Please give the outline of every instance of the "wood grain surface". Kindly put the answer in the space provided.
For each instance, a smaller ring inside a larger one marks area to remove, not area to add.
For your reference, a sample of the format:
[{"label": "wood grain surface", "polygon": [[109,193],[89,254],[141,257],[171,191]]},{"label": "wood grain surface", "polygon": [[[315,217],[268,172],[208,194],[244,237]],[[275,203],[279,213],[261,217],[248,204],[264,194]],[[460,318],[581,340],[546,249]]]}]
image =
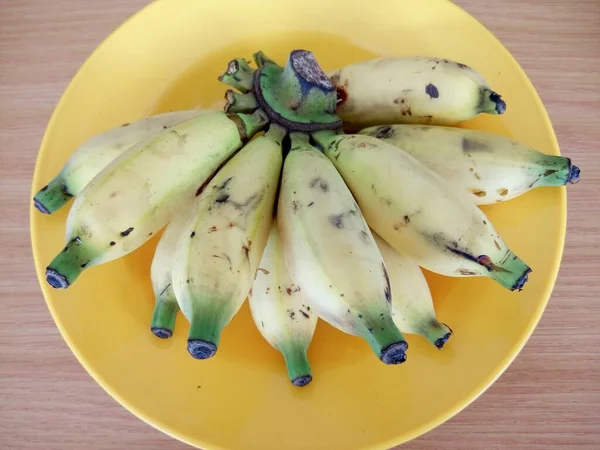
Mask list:
[{"label": "wood grain surface", "polygon": [[[521,354],[500,379],[472,405],[443,425],[402,447],[409,449],[600,449],[600,183],[600,0],[486,0],[461,0],[457,2],[490,29],[516,57],[530,77],[550,113],[563,152],[572,157],[582,169],[582,182],[569,190],[569,221],[563,264],[552,298],[539,326]],[[0,0],[0,274],[0,449],[91,450],[176,450],[190,448],[145,424],[116,403],[85,371],[64,343],[47,310],[34,273],[30,245],[28,220],[31,178],[40,142],[54,107],[77,69],[93,50],[117,25],[146,4],[148,0]]]}]

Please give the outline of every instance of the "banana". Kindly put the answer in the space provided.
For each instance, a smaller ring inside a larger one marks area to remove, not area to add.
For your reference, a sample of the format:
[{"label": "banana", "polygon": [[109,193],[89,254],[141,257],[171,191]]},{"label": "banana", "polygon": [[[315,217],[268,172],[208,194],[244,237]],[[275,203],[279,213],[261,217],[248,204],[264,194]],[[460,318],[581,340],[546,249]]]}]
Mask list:
[{"label": "banana", "polygon": [[34,196],[34,206],[42,213],[51,214],[66,204],[71,197],[77,196],[94,177],[112,161],[126,150],[138,142],[156,135],[165,129],[208,112],[208,110],[187,110],[166,113],[149,117],[116,127],[100,133],[94,136],[85,142],[76,149],[58,174]]},{"label": "banana", "polygon": [[379,138],[405,151],[439,174],[450,183],[470,193],[474,202],[479,205],[491,204],[514,198],[536,187],[549,186],[561,186],[579,181],[580,169],[571,163],[570,158],[544,154],[507,137],[483,131],[441,126],[413,125],[388,125],[366,128],[359,133]]},{"label": "banana", "polygon": [[328,74],[331,81],[336,87],[338,92],[338,103],[336,112],[350,128],[384,124],[405,123],[454,124],[471,119],[481,113],[503,114],[506,108],[506,104],[497,93],[490,89],[487,83],[479,73],[463,64],[439,58],[411,57],[377,58],[349,65]]},{"label": "banana", "polygon": [[281,141],[286,133],[276,125],[272,125],[266,134],[250,142],[219,171],[199,198],[193,218],[187,225],[177,247],[172,276],[174,290],[181,310],[190,323],[187,348],[189,353],[196,359],[211,358],[217,351],[222,330],[239,310],[249,291],[269,235],[282,163]]},{"label": "banana", "polygon": [[302,288],[313,309],[321,318],[344,332],[361,337],[368,342],[374,353],[386,364],[397,364],[405,361],[407,344],[391,317],[391,289],[386,267],[368,226],[350,192],[332,164],[317,150],[310,145],[307,137],[293,132],[291,148],[285,160],[278,206],[278,224],[287,265],[292,277]]},{"label": "banana", "polygon": [[421,335],[440,350],[451,336],[452,330],[446,325],[439,322],[436,316],[430,290],[426,280],[419,266],[413,261],[395,250],[373,231],[375,240],[382,255],[389,274],[392,288],[392,314],[394,322],[403,333]]},{"label": "banana", "polygon": [[307,355],[307,350],[312,340],[317,323],[318,317],[311,309],[309,301],[304,296],[301,285],[297,284],[290,276],[285,263],[277,227],[274,223],[248,298],[252,316],[259,331],[268,343],[281,352],[286,363],[289,380],[296,386],[304,386],[312,380],[311,370]]},{"label": "banana", "polygon": [[498,234],[490,221],[465,192],[453,187],[437,174],[410,155],[394,146],[370,136],[358,135],[335,135],[331,132],[317,132],[313,136],[336,167],[352,192],[370,226],[395,249],[409,257],[422,267],[447,276],[488,276],[510,290],[522,289],[528,278],[531,269],[510,250]]},{"label": "banana", "polygon": [[189,210],[175,215],[171,222],[166,226],[157,246],[154,255],[151,266],[151,279],[155,300],[155,305],[151,322],[151,331],[158,337],[164,339],[171,337],[174,329],[176,317],[179,308],[173,287],[172,280],[172,272],[175,256],[176,247],[187,223],[191,219]]},{"label": "banana", "polygon": [[241,114],[230,115],[220,112],[204,114],[185,122],[175,125],[159,134],[132,147],[115,159],[90,182],[76,199],[67,218],[66,245],[45,270],[47,282],[54,288],[67,288],[87,268],[119,258],[138,248],[165,225],[182,206],[200,192],[203,184],[242,144],[243,140],[257,132],[266,122],[266,116],[260,110],[250,116]]}]

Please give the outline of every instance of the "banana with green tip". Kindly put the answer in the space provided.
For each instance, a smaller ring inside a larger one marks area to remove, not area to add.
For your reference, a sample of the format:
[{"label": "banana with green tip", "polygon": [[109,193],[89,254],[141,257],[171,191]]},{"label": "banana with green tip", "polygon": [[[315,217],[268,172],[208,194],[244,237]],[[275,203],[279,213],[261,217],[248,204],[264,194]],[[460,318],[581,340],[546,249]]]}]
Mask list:
[{"label": "banana with green tip", "polygon": [[75,150],[61,170],[48,184],[38,191],[34,197],[34,205],[41,213],[52,214],[68,202],[71,197],[77,196],[94,177],[111,162],[125,151],[142,140],[156,135],[167,128],[198,116],[207,112],[207,110],[187,110],[170,112],[152,116],[113,128],[100,133],[87,140]]},{"label": "banana with green tip", "polygon": [[392,313],[394,322],[403,333],[421,335],[437,348],[441,350],[453,333],[447,325],[440,323],[437,319],[429,286],[422,271],[415,262],[395,250],[377,234],[373,234],[388,271],[392,288]]},{"label": "banana with green tip", "polygon": [[384,125],[363,129],[360,133],[381,139],[405,151],[439,174],[451,184],[470,193],[474,202],[479,205],[491,204],[514,198],[534,188],[545,186],[563,186],[569,183],[573,184],[579,181],[580,169],[571,163],[570,158],[544,154],[505,136],[478,130],[440,126],[416,125]]},{"label": "banana with green tip", "polygon": [[307,135],[292,133],[291,149],[285,160],[278,206],[278,224],[287,265],[292,277],[302,288],[313,309],[321,318],[344,332],[359,336],[367,341],[374,353],[386,364],[398,364],[405,361],[407,344],[391,317],[391,289],[386,268],[371,232],[349,190],[331,162],[320,152],[309,144]]},{"label": "banana with green tip", "polygon": [[177,214],[165,228],[154,253],[150,272],[155,301],[154,309],[151,321],[151,331],[158,337],[163,339],[170,338],[174,330],[176,318],[179,308],[173,287],[172,278],[172,270],[175,258],[176,247],[188,222],[191,218],[189,208],[185,208],[182,212]]},{"label": "banana with green tip", "polygon": [[506,104],[497,93],[492,90],[480,74],[466,65],[445,59],[417,56],[406,57],[384,57],[351,64],[327,74],[338,91],[338,105],[335,112],[352,128],[383,124],[404,123],[454,124],[474,118],[481,113],[496,114],[503,114],[506,108]]},{"label": "banana with green tip", "polygon": [[250,116],[242,114],[230,115],[220,112],[207,113],[173,126],[167,130],[130,148],[105,167],[84,189],[75,200],[67,219],[66,246],[53,260],[46,269],[46,280],[53,288],[66,288],[72,284],[85,269],[123,256],[135,250],[169,222],[175,214],[199,192],[202,186],[222,164],[238,150],[246,139],[252,136],[266,124],[266,117],[260,110]]},{"label": "banana with green tip", "polygon": [[357,201],[370,226],[395,249],[411,258],[422,267],[441,274],[451,276],[488,276],[510,290],[522,289],[528,278],[531,269],[509,249],[497,232],[490,221],[465,192],[452,186],[441,177],[409,154],[390,144],[370,136],[360,135],[336,135],[330,132],[319,132],[312,135],[341,174]]},{"label": "banana with green tip", "polygon": [[312,380],[311,368],[307,356],[307,351],[314,334],[318,319],[303,291],[301,286],[292,279],[286,266],[276,222],[274,223],[248,298],[252,316],[257,328],[266,341],[283,355],[286,364],[289,380],[296,386],[304,386]]},{"label": "banana with green tip", "polygon": [[172,276],[174,290],[181,310],[190,323],[187,347],[191,356],[197,359],[211,358],[217,351],[222,330],[238,311],[249,292],[271,228],[274,207],[282,163],[282,151],[281,142],[286,132],[272,124],[268,132],[250,142],[223,167],[210,182],[197,201],[194,217],[186,226],[177,247]]}]

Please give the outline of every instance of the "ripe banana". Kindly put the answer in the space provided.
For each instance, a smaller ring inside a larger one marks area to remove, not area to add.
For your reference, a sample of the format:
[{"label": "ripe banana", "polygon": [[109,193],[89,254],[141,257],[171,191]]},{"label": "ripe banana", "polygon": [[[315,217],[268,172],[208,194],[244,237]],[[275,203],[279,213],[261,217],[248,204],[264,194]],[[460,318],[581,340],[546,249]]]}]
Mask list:
[{"label": "ripe banana", "polygon": [[453,185],[469,192],[476,204],[481,205],[494,203],[512,199],[534,188],[544,186],[561,186],[579,181],[580,169],[571,163],[570,158],[544,154],[504,136],[477,130],[440,126],[414,125],[393,125],[366,128],[360,132],[383,140],[407,152],[440,175]]},{"label": "ripe banana", "polygon": [[445,59],[426,57],[396,57],[394,58],[377,58],[349,65],[327,74],[338,91],[337,114],[352,128],[373,125],[401,123],[455,124],[473,118],[481,113],[503,114],[506,108],[506,104],[497,93],[491,90],[481,75],[466,65]]},{"label": "ripe banana", "polygon": [[171,337],[174,329],[176,317],[179,308],[173,287],[172,280],[172,270],[175,258],[176,247],[188,221],[191,220],[190,211],[185,211],[175,215],[171,221],[166,227],[160,239],[155,251],[151,267],[151,280],[155,298],[155,305],[151,323],[151,330],[157,337],[165,339]]},{"label": "ripe banana", "polygon": [[313,312],[300,284],[296,283],[291,277],[286,266],[277,227],[274,223],[248,298],[251,312],[255,323],[260,333],[273,347],[281,352],[285,360],[290,381],[297,386],[304,386],[312,380],[311,370],[307,355],[307,350],[312,340],[317,323],[317,315]]},{"label": "ripe banana", "polygon": [[421,266],[438,273],[450,276],[489,276],[508,289],[521,289],[527,280],[530,268],[509,249],[494,228],[490,221],[465,192],[453,187],[437,174],[410,155],[394,146],[370,136],[358,135],[335,135],[331,132],[318,132],[313,136],[340,173],[357,200],[364,215],[372,228],[395,249],[411,258]]},{"label": "ripe banana", "polygon": [[46,269],[46,281],[55,288],[67,288],[85,269],[123,256],[138,248],[165,225],[175,214],[201,190],[203,184],[242,144],[243,140],[257,132],[266,122],[266,116],[260,110],[250,116],[242,114],[230,115],[220,112],[207,113],[185,122],[175,125],[159,134],[132,147],[119,156],[98,174],[84,189],[74,202],[67,220],[67,244]]},{"label": "ripe banana", "polygon": [[174,289],[180,308],[190,324],[187,347],[190,354],[197,359],[210,358],[216,353],[222,330],[239,310],[250,289],[271,229],[273,211],[282,163],[281,141],[286,133],[276,125],[272,125],[266,135],[259,137],[248,144],[221,169],[209,184],[198,200],[194,217],[187,225],[177,247],[172,276]]},{"label": "ripe banana", "polygon": [[350,192],[333,165],[317,150],[310,145],[307,137],[293,132],[291,148],[285,160],[278,206],[278,224],[287,265],[292,277],[301,287],[315,312],[323,319],[339,329],[347,333],[359,336],[367,341],[376,355],[386,364],[397,364],[405,361],[407,344],[391,317],[391,289],[386,267],[368,226]]},{"label": "ripe banana", "polygon": [[34,206],[42,213],[51,214],[66,204],[71,197],[77,196],[94,177],[112,161],[130,147],[145,139],[155,136],[167,128],[208,112],[207,110],[185,110],[166,113],[149,117],[116,127],[95,135],[77,148],[70,157],[60,172],[34,196]]},{"label": "ripe banana", "polygon": [[451,336],[452,330],[446,325],[439,322],[436,316],[430,290],[426,280],[419,266],[413,261],[395,250],[377,234],[373,232],[375,240],[382,255],[389,274],[392,288],[392,313],[394,322],[403,333],[416,334],[425,337],[428,341],[440,350]]}]

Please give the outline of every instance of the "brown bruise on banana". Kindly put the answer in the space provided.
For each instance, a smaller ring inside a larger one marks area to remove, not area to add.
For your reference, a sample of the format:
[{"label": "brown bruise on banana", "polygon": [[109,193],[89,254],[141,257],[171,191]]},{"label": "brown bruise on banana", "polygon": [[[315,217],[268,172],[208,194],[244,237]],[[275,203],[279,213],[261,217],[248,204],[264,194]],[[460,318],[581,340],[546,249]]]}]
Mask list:
[{"label": "brown bruise on banana", "polygon": [[[287,314],[289,318],[297,323],[301,320],[310,318],[312,314],[311,309],[309,305],[302,304],[301,307],[287,309]],[[281,295],[286,295],[292,297],[297,293],[302,291],[300,287],[294,284],[288,285],[283,285],[278,286],[278,290]],[[267,293],[269,292],[269,288],[267,288]],[[304,319],[299,319],[301,317]]]},{"label": "brown bruise on banana", "polygon": [[227,261],[229,265],[229,269],[231,273],[235,273],[233,271],[231,258],[228,255],[224,253],[220,254],[222,255],[218,255],[214,254],[210,256],[213,258],[223,259]]},{"label": "brown bruise on banana", "polygon": [[474,195],[481,198],[486,196],[487,194],[487,192],[482,190],[476,189],[470,189],[470,190],[472,193]]},{"label": "brown bruise on banana", "polygon": [[400,221],[393,224],[393,229],[397,231],[398,231],[402,228],[408,226],[411,222],[411,218],[421,213],[423,209],[419,209],[409,214],[405,214]]},{"label": "brown bruise on banana", "polygon": [[[490,272],[509,272],[509,271],[499,266],[494,264],[491,259],[488,255],[481,255],[477,257],[466,251],[457,248],[452,246],[446,246],[447,250],[448,250],[455,255],[476,263],[486,268]],[[472,272],[467,269],[460,269],[459,271],[462,275],[464,272]],[[507,252],[507,256],[511,254]]]},{"label": "brown bruise on banana", "polygon": [[336,214],[329,216],[329,223],[334,227],[338,229],[342,229],[344,228],[344,224],[343,222],[344,218],[344,214],[340,214]]},{"label": "brown bruise on banana", "polygon": [[348,95],[346,90],[349,83],[348,79],[345,80],[343,85],[340,87],[340,74],[338,70],[329,80],[336,89],[337,98],[336,105],[339,106],[345,103],[348,99]]},{"label": "brown bruise on banana", "polygon": [[313,189],[317,188],[321,190],[323,193],[327,193],[329,190],[329,186],[327,182],[320,177],[316,177],[311,180],[311,181],[309,185],[309,188]]},{"label": "brown bruise on banana", "polygon": [[[260,204],[264,196],[264,192],[269,190],[270,186],[266,186],[258,192],[253,193],[241,201],[233,199],[229,191],[229,186],[234,179],[232,176],[224,180],[220,184],[213,186],[213,196],[212,203],[208,208],[209,212],[214,208],[225,208],[232,207],[239,215],[239,220],[233,221],[231,220],[220,229],[227,230],[236,227],[243,231],[247,230],[245,220],[249,214],[253,212]],[[250,253],[252,246],[252,240],[246,238],[242,243],[240,249],[248,265],[250,261]],[[232,260],[228,254],[223,253],[221,254],[213,254],[212,257],[218,259],[222,259],[228,262],[229,269],[233,274]],[[210,234],[220,230],[215,224],[208,228],[207,233]],[[195,229],[190,232],[190,239],[194,238],[197,233]]]},{"label": "brown bruise on banana", "polygon": [[492,150],[487,144],[465,136],[462,140],[461,144],[463,152],[467,154],[474,152],[492,152]]},{"label": "brown bruise on banana", "polygon": [[384,262],[382,262],[381,265],[385,281],[384,294],[385,298],[388,303],[392,302],[391,288],[391,284],[388,272]]},{"label": "brown bruise on banana", "polygon": [[412,89],[404,89],[400,97],[393,99],[394,104],[399,106],[401,111],[401,116],[412,116],[412,111],[408,97],[409,93],[412,92]]},{"label": "brown bruise on banana", "polygon": [[[443,232],[439,232],[427,237],[426,238],[438,247],[460,258],[477,264],[483,267],[489,272],[510,272],[502,267],[494,264],[488,255],[481,255],[477,256],[471,253],[466,249],[460,248],[459,241],[453,241],[449,242]],[[461,268],[456,271],[462,275],[478,275],[475,271],[465,268]],[[510,250],[507,250],[500,264],[504,264],[511,254]],[[498,249],[500,250],[498,241],[494,241]],[[488,225],[486,221],[483,221],[484,225]]]},{"label": "brown bruise on banana", "polygon": [[395,134],[395,133],[394,129],[390,126],[384,125],[386,126],[380,126],[369,132],[369,135],[376,138],[381,139],[388,139],[392,138]]},{"label": "brown bruise on banana", "polygon": [[506,188],[501,188],[497,190],[498,195],[499,195],[503,197],[507,195],[508,193],[508,189]]}]

